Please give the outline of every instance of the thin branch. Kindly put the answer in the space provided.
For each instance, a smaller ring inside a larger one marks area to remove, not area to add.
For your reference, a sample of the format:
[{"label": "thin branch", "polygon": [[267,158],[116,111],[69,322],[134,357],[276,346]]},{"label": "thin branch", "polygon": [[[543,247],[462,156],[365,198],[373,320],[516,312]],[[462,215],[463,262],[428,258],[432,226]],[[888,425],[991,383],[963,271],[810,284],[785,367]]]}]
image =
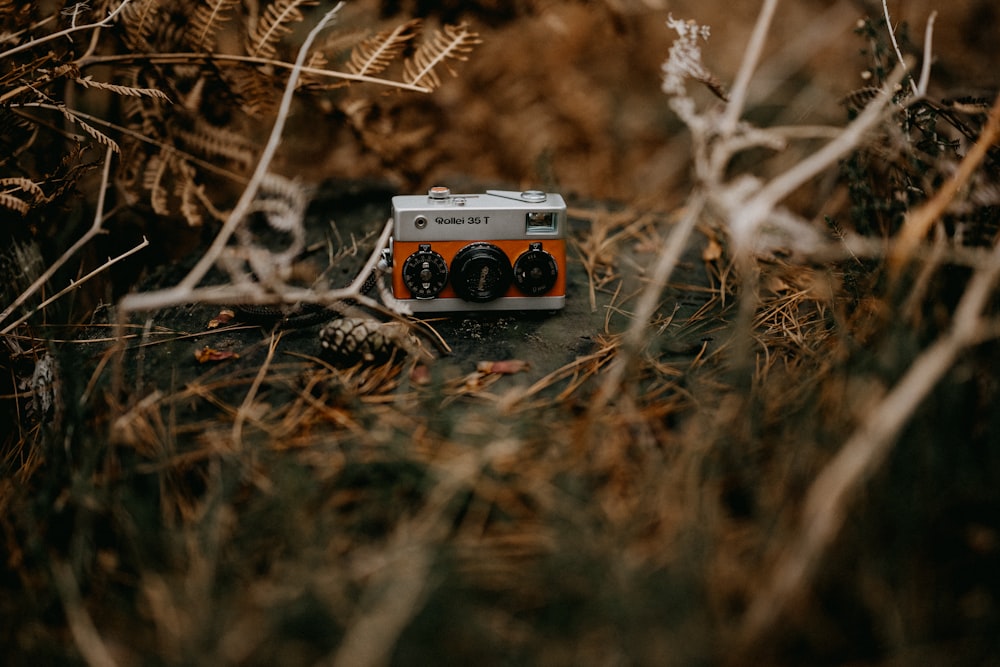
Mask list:
[{"label": "thin branch", "polygon": [[29,312],[3,329],[0,334],[7,334],[32,316],[71,291],[78,289],[82,285],[112,266],[145,248],[150,244],[144,235],[143,240],[132,248],[114,258],[110,258],[103,264],[77,280],[71,280],[69,285],[43,301]]},{"label": "thin branch", "polygon": [[[121,133],[139,141],[149,144],[178,157],[205,170],[232,181],[243,185],[247,182],[247,178],[235,172],[225,169],[165,142],[151,138],[135,130],[78,110],[73,110],[73,114],[78,117]],[[8,107],[23,116],[37,123],[35,117],[17,110],[25,108],[37,108],[56,111],[63,111],[59,106],[47,103],[34,102],[15,105]]]},{"label": "thin branch", "polygon": [[299,50],[295,64],[289,76],[269,138],[254,173],[236,205],[209,248],[178,286],[182,288],[191,289],[199,283],[218,259],[233,234],[248,212],[266,176],[272,160],[282,139],[282,134],[290,109],[296,86],[309,50],[317,35],[340,10],[344,3],[340,2],[321,19],[308,35]]},{"label": "thin branch", "polygon": [[333,667],[362,665],[372,667],[390,664],[401,634],[424,605],[428,594],[436,583],[434,556],[439,545],[454,523],[453,506],[456,495],[475,485],[475,480],[499,460],[510,460],[522,446],[520,441],[499,439],[478,450],[458,456],[437,466],[437,478],[425,502],[412,518],[400,523],[386,540],[378,558],[370,559],[370,572],[364,572],[364,583],[355,614],[347,622],[343,637],[331,654],[316,662],[317,667]]},{"label": "thin branch", "polygon": [[891,100],[892,91],[901,79],[905,71],[901,65],[890,75],[878,96],[834,139],[785,172],[771,180],[744,204],[731,227],[737,245],[748,243],[758,226],[773,211],[775,206],[799,187],[828,167],[855,147],[876,124],[882,120],[884,109]]},{"label": "thin branch", "polygon": [[703,193],[698,192],[689,203],[684,216],[671,232],[658,258],[649,283],[644,289],[633,315],[632,321],[624,336],[622,344],[612,365],[606,374],[600,390],[594,400],[593,409],[600,411],[619,392],[619,388],[626,371],[640,350],[647,334],[649,320],[659,303],[662,292],[673,270],[676,266],[701,215],[706,199]]},{"label": "thin branch", "polygon": [[117,664],[97,629],[93,619],[82,601],[77,582],[70,565],[57,561],[52,568],[53,579],[66,615],[67,624],[75,643],[87,665],[91,667],[116,667]]},{"label": "thin branch", "polygon": [[278,344],[281,338],[281,332],[273,332],[269,343],[267,356],[258,371],[242,402],[235,415],[231,433],[231,440],[236,451],[240,451],[242,447],[243,426],[251,412],[256,397],[271,364]]},{"label": "thin branch", "polygon": [[894,243],[889,257],[891,274],[896,277],[909,260],[917,246],[937,219],[943,214],[947,207],[972,176],[991,148],[1000,138],[1000,95],[998,95],[989,113],[986,124],[976,142],[962,160],[954,176],[943,184],[931,199],[907,215]]},{"label": "thin branch", "polygon": [[[110,176],[110,168],[113,150],[109,145],[105,157],[94,220],[89,230],[53,263],[0,314],[0,323],[6,321],[13,312],[45,285],[62,266],[84,246],[98,234],[103,231],[105,199]],[[16,325],[10,325],[1,330],[0,334],[8,334]]]},{"label": "thin branch", "polygon": [[101,28],[110,27],[113,21],[117,16],[131,0],[123,0],[120,5],[101,21],[80,26],[74,26],[45,36],[41,38],[23,43],[4,52],[0,53],[0,60],[6,59],[12,55],[73,34],[77,32],[89,30],[97,30]]},{"label": "thin branch", "polygon": [[743,56],[740,69],[734,82],[720,127],[720,133],[725,137],[731,136],[735,131],[739,119],[743,112],[751,79],[762,54],[767,34],[777,6],[777,0],[765,0]]},{"label": "thin branch", "polygon": [[[984,324],[982,314],[1000,278],[1000,242],[992,250],[989,263],[973,275],[956,309],[950,330],[919,355],[903,377],[887,395],[873,407],[845,445],[820,473],[807,492],[798,532],[778,558],[766,587],[752,602],[742,624],[738,641],[743,650],[758,641],[778,623],[796,597],[802,594],[814,575],[824,554],[839,532],[844,522],[853,493],[887,458],[900,433],[922,402],[948,371],[965,347],[984,341]],[[990,333],[1000,334],[995,328]]]},{"label": "thin branch", "polygon": [[933,32],[937,11],[931,11],[925,30],[924,48],[922,65],[920,79],[917,89],[918,98],[926,95],[929,84],[930,74],[933,56],[932,50]]},{"label": "thin branch", "polygon": [[[202,61],[217,64],[237,63],[258,65],[288,70],[295,69],[295,64],[264,57],[214,53],[178,53],[146,54],[126,54],[91,57],[77,62],[81,69],[93,65],[142,60],[155,64],[190,63],[194,61]],[[306,66],[302,66],[299,70],[301,74],[340,79],[351,81],[376,84],[415,92],[430,93],[433,89],[423,86],[372,76]]]},{"label": "thin branch", "polygon": [[[385,246],[392,229],[392,220],[388,219],[374,250],[356,279],[346,288],[318,292],[312,288],[297,288],[284,285],[280,294],[254,282],[246,282],[222,286],[196,287],[201,278],[192,271],[182,282],[173,287],[149,292],[125,295],[120,302],[122,314],[132,311],[149,311],[183,303],[226,304],[245,302],[264,304],[297,302],[329,304],[350,299],[363,307],[378,311],[387,311],[383,306],[361,294],[361,287],[381,258],[381,249]],[[285,113],[279,112],[279,118],[272,132],[272,138],[280,136],[281,125],[287,114],[287,105]],[[240,219],[235,209],[222,228],[237,224]],[[258,167],[258,173],[264,173],[270,155],[265,152]],[[294,75],[286,88],[286,98],[294,88]],[[252,203],[252,198],[244,196],[246,211]],[[311,39],[321,26],[317,26],[310,35]],[[308,51],[308,43],[303,46],[301,53]],[[223,242],[218,253],[226,246]],[[215,244],[222,234],[221,229]]]},{"label": "thin branch", "polygon": [[[905,62],[897,41],[895,34],[886,0],[882,0],[882,4],[886,26],[888,33],[899,63],[905,68]],[[920,95],[919,90],[911,75],[909,78],[914,95]]]},{"label": "thin branch", "polygon": [[[269,294],[259,285],[248,284],[218,288],[197,289],[197,286],[224,251],[230,239],[250,210],[267,173],[271,162],[281,141],[281,137],[304,61],[311,45],[318,34],[339,11],[344,3],[340,2],[324,16],[308,35],[299,50],[295,65],[286,84],[275,122],[266,145],[255,170],[237,203],[220,229],[211,245],[185,277],[176,286],[150,292],[125,295],[120,302],[122,313],[140,310],[150,310],[187,302],[226,303],[217,299],[224,298],[230,301],[249,298],[262,302],[283,300],[279,295]],[[315,294],[307,289],[307,298],[315,298]],[[347,294],[342,298],[347,298],[354,295]]]}]

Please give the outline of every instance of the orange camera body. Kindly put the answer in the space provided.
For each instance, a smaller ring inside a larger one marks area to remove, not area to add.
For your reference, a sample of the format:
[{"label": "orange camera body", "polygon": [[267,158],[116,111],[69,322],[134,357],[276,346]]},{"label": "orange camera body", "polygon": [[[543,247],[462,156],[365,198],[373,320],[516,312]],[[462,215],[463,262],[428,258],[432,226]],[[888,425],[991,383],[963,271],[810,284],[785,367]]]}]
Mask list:
[{"label": "orange camera body", "polygon": [[558,310],[564,306],[566,290],[566,207],[561,195],[534,190],[522,191],[488,191],[483,194],[452,194],[446,187],[434,187],[426,195],[398,196],[393,198],[393,233],[387,255],[392,271],[393,297],[409,306],[414,313],[436,312],[502,310]]}]

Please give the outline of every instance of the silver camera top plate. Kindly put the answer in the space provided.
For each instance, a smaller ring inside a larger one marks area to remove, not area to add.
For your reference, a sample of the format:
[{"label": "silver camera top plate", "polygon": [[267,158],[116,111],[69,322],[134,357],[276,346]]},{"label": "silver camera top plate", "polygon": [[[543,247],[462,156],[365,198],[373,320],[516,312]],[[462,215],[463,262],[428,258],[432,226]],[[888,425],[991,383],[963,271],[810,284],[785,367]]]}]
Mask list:
[{"label": "silver camera top plate", "polygon": [[487,190],[485,194],[453,194],[446,188],[432,188],[427,195],[400,195],[392,198],[394,227],[393,234],[397,241],[418,241],[493,240],[535,238],[542,239],[565,238],[566,205],[561,195],[534,190],[522,191]]}]

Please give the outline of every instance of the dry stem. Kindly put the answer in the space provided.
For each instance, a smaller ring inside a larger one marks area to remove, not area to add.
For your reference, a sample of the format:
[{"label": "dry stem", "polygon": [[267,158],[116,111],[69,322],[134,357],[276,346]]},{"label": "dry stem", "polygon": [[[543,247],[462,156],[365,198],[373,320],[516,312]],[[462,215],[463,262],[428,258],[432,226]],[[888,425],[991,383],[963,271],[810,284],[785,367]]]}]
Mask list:
[{"label": "dry stem", "polygon": [[889,260],[891,275],[896,278],[912,256],[915,250],[933,224],[944,212],[963,186],[967,183],[988,153],[990,149],[1000,138],[1000,96],[999,94],[989,112],[986,124],[977,141],[962,160],[953,178],[947,181],[932,198],[907,216],[891,250]]},{"label": "dry stem", "polygon": [[[270,58],[217,53],[192,53],[179,52],[173,53],[138,54],[124,54],[92,57],[80,62],[81,67],[98,64],[144,61],[155,64],[189,63],[201,61],[222,65],[229,63],[250,64],[279,69],[295,70],[295,64]],[[394,80],[321,68],[303,66],[298,69],[299,74],[303,74],[385,86],[396,89],[424,93],[433,92],[429,87]]]},{"label": "dry stem", "polygon": [[[882,4],[886,26],[895,54],[899,63],[903,64],[905,61],[897,41],[890,14],[886,0],[882,0]],[[918,88],[911,75],[909,78],[912,90],[915,96],[919,94]]]},{"label": "dry stem", "polygon": [[[87,232],[79,239],[54,262],[0,314],[0,324],[4,321],[22,304],[44,286],[63,265],[96,236],[103,232],[105,198],[108,185],[113,148],[109,146],[106,151],[94,220]],[[8,334],[26,318],[22,318],[0,330],[0,335]],[[102,269],[111,265],[110,260]]]},{"label": "dry stem", "polygon": [[0,60],[7,58],[17,53],[33,48],[37,47],[42,44],[60,39],[81,31],[96,30],[106,27],[110,27],[111,23],[131,0],[123,0],[120,5],[101,21],[79,26],[74,26],[45,36],[36,40],[30,40],[8,50],[0,53]]},{"label": "dry stem", "polygon": [[617,356],[607,373],[593,404],[593,409],[599,411],[604,407],[618,391],[627,369],[640,351],[648,330],[649,320],[660,301],[662,291],[686,246],[689,238],[697,223],[704,207],[705,197],[699,193],[690,202],[683,218],[671,232],[658,258],[651,277],[650,283],[644,290],[637,305],[632,323],[625,334]]},{"label": "dry stem", "polygon": [[734,133],[740,117],[743,112],[751,79],[761,56],[769,28],[778,4],[777,0],[766,0],[759,14],[752,34],[741,61],[741,66],[729,97],[724,116],[720,124],[720,134],[725,138],[731,137]]},{"label": "dry stem", "polygon": [[921,403],[952,366],[958,355],[968,346],[998,333],[982,315],[1000,275],[1000,242],[994,248],[987,264],[975,272],[958,305],[950,329],[916,359],[903,377],[885,397],[874,406],[849,440],[811,485],[806,497],[799,530],[779,556],[767,585],[753,601],[745,617],[738,639],[741,648],[746,648],[758,641],[780,621],[790,604],[805,591],[824,554],[839,532],[856,489],[875,472],[888,455],[902,430]]}]

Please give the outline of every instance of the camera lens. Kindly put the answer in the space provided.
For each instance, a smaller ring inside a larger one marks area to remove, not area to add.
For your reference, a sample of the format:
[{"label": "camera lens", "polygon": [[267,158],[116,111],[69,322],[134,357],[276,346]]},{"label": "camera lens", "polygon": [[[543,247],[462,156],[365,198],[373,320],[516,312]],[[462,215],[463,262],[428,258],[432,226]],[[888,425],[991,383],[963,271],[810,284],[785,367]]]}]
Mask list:
[{"label": "camera lens", "polygon": [[505,253],[498,247],[490,243],[480,242],[465,246],[455,256],[452,263],[451,280],[456,293],[464,300],[479,303],[491,301],[504,295],[512,282],[513,272],[511,265]]},{"label": "camera lens", "polygon": [[558,266],[554,256],[542,249],[542,243],[536,242],[530,244],[529,249],[519,256],[514,265],[514,281],[519,290],[530,296],[540,295],[554,288],[558,275]]},{"label": "camera lens", "polygon": [[431,249],[429,244],[419,244],[418,251],[412,254],[405,260],[401,272],[404,283],[415,299],[430,299],[436,297],[447,284],[448,268],[443,256]]}]

